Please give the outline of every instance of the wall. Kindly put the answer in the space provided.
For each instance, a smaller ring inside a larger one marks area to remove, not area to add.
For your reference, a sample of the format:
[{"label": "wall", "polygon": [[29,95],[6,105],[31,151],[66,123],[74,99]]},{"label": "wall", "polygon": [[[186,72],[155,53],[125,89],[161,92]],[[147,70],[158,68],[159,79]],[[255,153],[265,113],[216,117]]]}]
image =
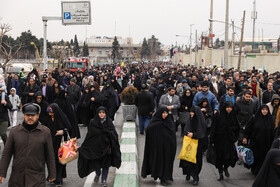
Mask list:
[{"label": "wall", "polygon": [[[270,73],[272,73],[280,70],[280,57],[279,53],[272,53],[268,54],[252,54],[257,56],[255,57],[257,58],[244,57],[246,56],[242,55],[241,60],[241,70],[243,70],[252,69],[254,65],[256,69],[263,69],[263,68]],[[197,54],[197,66],[203,66],[216,65],[219,67],[224,65],[224,50],[222,49],[211,49],[207,48],[204,50],[199,50]],[[173,63],[178,64],[179,64],[181,59],[181,65],[195,65],[195,51],[190,54],[178,53],[173,56],[172,61]],[[229,51],[228,68],[235,67],[233,68],[237,69],[238,63],[238,55],[232,55],[232,51],[230,49]]]}]

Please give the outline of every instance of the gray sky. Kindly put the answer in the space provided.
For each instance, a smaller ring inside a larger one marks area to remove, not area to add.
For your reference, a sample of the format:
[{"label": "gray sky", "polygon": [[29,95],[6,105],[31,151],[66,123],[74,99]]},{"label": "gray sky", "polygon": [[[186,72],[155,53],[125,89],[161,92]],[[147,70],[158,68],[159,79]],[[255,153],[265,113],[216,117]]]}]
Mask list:
[{"label": "gray sky", "polygon": [[[175,37],[176,34],[190,36],[190,30],[189,24],[194,24],[193,29],[193,45],[194,43],[195,29],[198,29],[198,35],[209,30],[210,0],[108,0],[91,0],[92,12],[92,25],[86,26],[63,26],[60,21],[54,21],[48,22],[48,40],[55,41],[63,39],[70,40],[76,33],[79,40],[84,40],[86,35],[86,27],[87,29],[87,36],[115,36],[115,21],[116,23],[116,35],[124,37],[130,36],[134,38],[134,43],[138,43],[142,41],[144,37],[149,37],[154,34],[163,44],[168,45],[177,43],[182,44],[189,43],[189,38],[183,37]],[[42,16],[61,16],[61,1],[57,0],[2,0],[0,8],[0,16],[4,19],[1,21],[9,23],[14,27],[10,34],[14,37],[18,37],[20,33],[29,29],[39,38],[43,36],[43,29]],[[256,40],[262,36],[262,28],[264,33],[264,38],[278,38],[280,34],[280,25],[279,14],[280,0],[257,0],[257,4],[258,18],[256,26]],[[252,38],[252,29],[251,12],[253,8],[253,0],[234,0],[230,2],[230,21],[232,18],[237,26],[241,27],[241,21],[244,9],[246,11],[245,38]],[[214,19],[225,21],[225,4],[226,0],[214,0]],[[214,34],[221,39],[224,39],[224,24],[220,23],[214,23]],[[238,39],[240,36],[240,30],[236,30]],[[260,23],[273,23],[279,25],[269,25]],[[231,38],[232,29],[230,28],[230,37]]]}]

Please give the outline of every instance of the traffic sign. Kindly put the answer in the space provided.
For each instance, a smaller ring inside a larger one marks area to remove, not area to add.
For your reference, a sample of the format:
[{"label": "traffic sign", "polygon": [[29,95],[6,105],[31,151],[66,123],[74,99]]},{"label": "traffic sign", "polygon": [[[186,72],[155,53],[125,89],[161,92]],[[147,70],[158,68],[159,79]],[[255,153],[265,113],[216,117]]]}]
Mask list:
[{"label": "traffic sign", "polygon": [[91,23],[91,6],[90,1],[63,1],[61,2],[62,14],[62,24],[65,25],[90,25]]}]

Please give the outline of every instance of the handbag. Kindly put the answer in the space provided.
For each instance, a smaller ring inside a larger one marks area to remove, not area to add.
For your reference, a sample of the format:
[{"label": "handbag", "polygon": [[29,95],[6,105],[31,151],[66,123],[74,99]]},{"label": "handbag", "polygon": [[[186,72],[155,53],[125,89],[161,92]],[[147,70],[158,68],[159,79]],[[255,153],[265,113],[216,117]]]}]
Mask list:
[{"label": "handbag", "polygon": [[213,165],[216,165],[216,153],[214,145],[209,144],[206,155],[206,158],[207,162]]},{"label": "handbag", "polygon": [[178,159],[184,160],[196,164],[196,159],[198,143],[198,140],[190,138],[191,137],[185,136],[184,137],[182,148],[179,157],[178,155]]},{"label": "handbag", "polygon": [[71,139],[68,132],[67,133],[67,141],[64,141],[64,136],[63,136],[60,147],[59,147],[58,151],[58,155],[59,163],[62,163],[60,164],[64,165],[78,158],[77,145],[77,140],[78,139],[74,138]]}]

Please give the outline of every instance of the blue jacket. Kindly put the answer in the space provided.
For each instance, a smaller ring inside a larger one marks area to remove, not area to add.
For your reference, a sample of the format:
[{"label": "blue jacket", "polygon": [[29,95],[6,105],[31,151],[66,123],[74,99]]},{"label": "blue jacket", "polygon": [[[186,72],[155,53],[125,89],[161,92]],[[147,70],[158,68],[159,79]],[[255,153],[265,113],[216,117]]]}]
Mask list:
[{"label": "blue jacket", "polygon": [[205,95],[201,90],[200,92],[196,94],[193,101],[193,105],[196,106],[197,106],[197,105],[201,99],[205,97],[206,98],[207,98],[210,105],[213,109],[214,110],[218,111],[219,107],[219,104],[215,96],[212,92],[208,91]]}]

